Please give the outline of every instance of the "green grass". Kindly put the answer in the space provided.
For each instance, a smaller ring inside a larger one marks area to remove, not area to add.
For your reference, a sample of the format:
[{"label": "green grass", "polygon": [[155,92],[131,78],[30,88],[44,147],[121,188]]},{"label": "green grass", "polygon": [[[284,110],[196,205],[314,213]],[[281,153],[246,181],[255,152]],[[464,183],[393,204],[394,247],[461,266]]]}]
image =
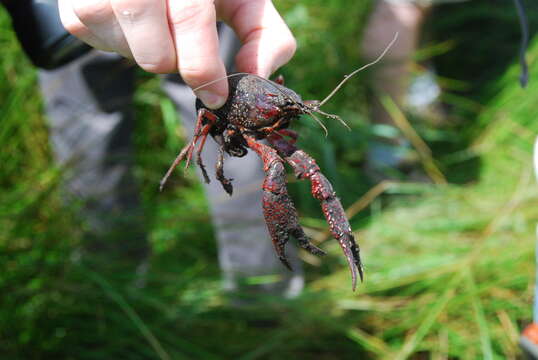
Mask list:
[{"label": "green grass", "polygon": [[[385,192],[350,220],[362,246],[366,270],[366,281],[352,294],[347,267],[336,242],[327,239],[320,245],[330,254],[319,263],[306,258],[307,288],[299,298],[287,301],[266,297],[258,299],[258,306],[241,310],[229,306],[220,288],[216,249],[202,188],[192,171],[177,180],[165,194],[156,193],[156,185],[180,143],[170,106],[158,89],[157,79],[141,74],[136,100],[138,117],[135,141],[137,147],[135,176],[141,185],[144,209],[149,218],[150,236],[154,251],[147,287],[134,290],[119,276],[71,260],[74,249],[82,244],[84,224],[76,215],[76,205],[63,206],[60,194],[61,169],[57,168],[51,158],[41,100],[36,85],[36,73],[22,55],[2,13],[0,20],[0,69],[0,333],[0,357],[10,359],[252,359],[463,358],[518,358],[517,338],[522,327],[530,321],[535,268],[534,253],[538,192],[530,166],[532,143],[538,130],[535,116],[538,99],[538,44],[535,40],[529,52],[531,79],[528,89],[519,89],[517,65],[499,69],[470,93],[457,93],[459,116],[440,129],[413,123],[432,147],[438,166],[453,183],[445,186],[418,184],[387,184]],[[368,11],[368,3],[317,0],[304,4],[287,1],[277,2],[297,36],[300,44],[296,58],[283,71],[289,85],[308,98],[323,98],[342,76],[361,65],[357,46],[361,25]],[[327,139],[315,123],[301,120],[302,145],[320,160],[320,164],[334,184],[346,207],[352,206],[370,188],[359,168],[369,134],[365,77],[350,82],[326,108],[339,114],[351,124],[353,132],[331,123]],[[323,239],[324,222],[306,184],[295,183],[291,186],[305,223],[315,238]],[[459,111],[470,101],[480,103],[479,111]]]}]

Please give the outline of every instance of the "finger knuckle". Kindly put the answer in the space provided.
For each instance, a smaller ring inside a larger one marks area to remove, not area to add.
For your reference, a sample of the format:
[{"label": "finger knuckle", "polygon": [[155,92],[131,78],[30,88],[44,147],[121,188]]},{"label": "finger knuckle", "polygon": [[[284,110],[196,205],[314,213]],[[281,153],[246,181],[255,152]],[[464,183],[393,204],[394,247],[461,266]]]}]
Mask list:
[{"label": "finger knuckle", "polygon": [[94,0],[90,1],[76,2],[73,6],[73,10],[79,19],[84,23],[88,22],[92,23],[108,17],[112,14],[112,9],[108,0]]},{"label": "finger knuckle", "polygon": [[169,19],[172,25],[176,26],[187,27],[199,25],[201,20],[202,22],[205,17],[205,14],[210,7],[214,7],[214,0],[188,0],[184,1],[174,2],[177,4],[170,7]]},{"label": "finger knuckle", "polygon": [[201,83],[207,80],[209,77],[205,69],[201,67],[195,66],[181,66],[180,68],[180,72],[183,79],[189,83],[193,84],[197,83]]},{"label": "finger knuckle", "polygon": [[155,6],[155,0],[111,0],[111,6],[116,14],[123,14],[127,12],[132,16],[133,16],[147,9],[148,7]]},{"label": "finger knuckle", "polygon": [[171,73],[177,70],[176,69],[175,60],[167,57],[163,57],[155,59],[145,59],[137,62],[139,66],[143,69],[148,72],[159,74]]},{"label": "finger knuckle", "polygon": [[[212,80],[220,75],[220,68],[217,66],[212,66],[212,64],[208,62],[208,59],[204,60],[199,59],[188,63],[180,64],[179,69],[181,75],[185,81],[191,85],[196,86]],[[211,60],[214,62],[214,59]]]},{"label": "finger knuckle", "polygon": [[79,37],[85,35],[86,31],[86,30],[85,26],[81,23],[77,21],[63,21],[63,25],[66,30],[71,34],[77,37]]}]

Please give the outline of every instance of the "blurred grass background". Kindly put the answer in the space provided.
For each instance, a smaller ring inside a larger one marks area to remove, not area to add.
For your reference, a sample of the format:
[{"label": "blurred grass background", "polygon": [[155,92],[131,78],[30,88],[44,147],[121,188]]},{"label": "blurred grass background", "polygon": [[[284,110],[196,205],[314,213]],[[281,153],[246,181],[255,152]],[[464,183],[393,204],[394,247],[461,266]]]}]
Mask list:
[{"label": "blurred grass background", "polygon": [[[450,117],[440,125],[424,119],[409,118],[419,135],[430,144],[437,165],[451,183],[441,186],[407,183],[370,184],[360,169],[369,137],[367,71],[348,83],[324,109],[340,115],[352,127],[351,133],[337,123],[330,123],[327,138],[316,124],[304,118],[297,126],[302,136],[298,144],[314,155],[352,215],[351,223],[363,250],[367,280],[352,294],[348,271],[338,245],[324,236],[326,225],[306,183],[293,182],[290,186],[308,232],[331,254],[319,262],[306,257],[307,286],[302,296],[293,300],[259,298],[259,305],[248,309],[230,309],[220,288],[216,249],[204,194],[193,172],[177,178],[170,190],[160,195],[156,186],[181,143],[170,103],[160,92],[157,78],[141,72],[137,91],[136,176],[142,187],[144,210],[148,214],[154,254],[146,288],[137,290],[70,260],[74,249],[81,244],[84,225],[76,216],[76,205],[63,206],[59,189],[61,171],[52,162],[40,96],[36,87],[36,73],[20,51],[4,12],[0,13],[0,209],[0,359],[303,359],[412,358],[513,359],[520,356],[516,341],[523,326],[530,321],[534,276],[534,251],[538,193],[531,167],[531,148],[538,126],[534,118],[538,108],[538,42],[533,41],[528,52],[531,80],[526,90],[519,88],[517,58],[519,29],[511,1],[477,0],[437,7],[427,28],[425,45],[416,59],[435,64]],[[282,70],[287,84],[308,99],[322,99],[345,74],[363,64],[357,47],[371,5],[369,1],[313,0],[306,2],[275,0],[300,43],[296,57]],[[531,27],[536,29],[538,12],[530,6]]]}]

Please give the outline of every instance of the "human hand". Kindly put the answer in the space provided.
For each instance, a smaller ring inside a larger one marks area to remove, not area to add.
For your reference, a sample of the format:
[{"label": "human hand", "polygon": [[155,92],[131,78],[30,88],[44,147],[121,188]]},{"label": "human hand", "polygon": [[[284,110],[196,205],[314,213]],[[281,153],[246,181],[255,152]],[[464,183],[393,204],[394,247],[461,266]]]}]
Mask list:
[{"label": "human hand", "polygon": [[[69,32],[97,49],[116,52],[128,58],[134,59],[138,65],[147,71],[157,73],[170,73],[179,71],[184,81],[193,89],[211,81],[223,78],[227,73],[218,52],[219,48],[216,23],[219,18],[232,27],[243,44],[236,57],[236,64],[239,71],[253,73],[263,77],[267,77],[291,58],[295,50],[296,44],[293,36],[270,0],[59,0],[60,16],[65,27]],[[223,105],[228,95],[228,81],[218,81],[197,91],[196,95],[210,108],[217,108]]]}]

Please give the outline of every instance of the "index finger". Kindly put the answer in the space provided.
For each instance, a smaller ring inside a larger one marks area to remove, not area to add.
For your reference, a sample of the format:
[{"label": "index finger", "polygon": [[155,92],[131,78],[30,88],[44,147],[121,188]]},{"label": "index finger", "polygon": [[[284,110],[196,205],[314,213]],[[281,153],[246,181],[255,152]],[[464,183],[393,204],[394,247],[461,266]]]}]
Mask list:
[{"label": "index finger", "polygon": [[224,80],[226,73],[225,67],[220,57],[216,24],[216,11],[212,0],[168,0],[168,15],[176,46],[178,68],[183,80],[193,89],[220,78],[224,79],[208,85],[195,93],[209,108],[217,108],[223,105],[228,95],[228,82]]},{"label": "index finger", "polygon": [[253,73],[266,78],[278,68],[288,62],[294,54],[296,47],[296,41],[288,27],[270,0],[225,0],[219,2],[217,9],[223,20],[232,26],[243,44],[236,58],[236,63],[239,71]]}]

